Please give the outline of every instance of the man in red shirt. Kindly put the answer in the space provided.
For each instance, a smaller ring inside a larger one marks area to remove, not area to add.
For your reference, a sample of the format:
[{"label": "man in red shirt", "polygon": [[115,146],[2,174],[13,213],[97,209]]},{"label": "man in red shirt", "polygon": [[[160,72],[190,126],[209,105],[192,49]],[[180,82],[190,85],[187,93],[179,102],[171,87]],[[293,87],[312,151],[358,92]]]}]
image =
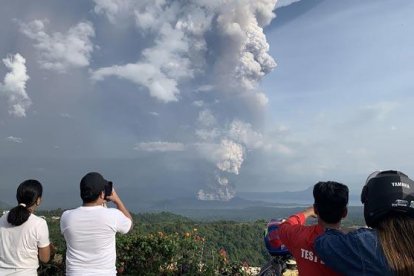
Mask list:
[{"label": "man in red shirt", "polygon": [[[316,237],[324,233],[326,228],[330,228],[339,229],[341,220],[347,215],[347,208],[349,191],[347,185],[331,181],[326,182],[318,182],[314,187],[313,191],[314,201],[314,205],[301,212],[291,216],[279,226],[279,235],[281,242],[285,245],[296,260],[300,276],[313,276],[340,275],[326,266],[316,254],[314,248],[314,241]],[[318,223],[314,225],[304,225],[308,217],[318,217]]]}]

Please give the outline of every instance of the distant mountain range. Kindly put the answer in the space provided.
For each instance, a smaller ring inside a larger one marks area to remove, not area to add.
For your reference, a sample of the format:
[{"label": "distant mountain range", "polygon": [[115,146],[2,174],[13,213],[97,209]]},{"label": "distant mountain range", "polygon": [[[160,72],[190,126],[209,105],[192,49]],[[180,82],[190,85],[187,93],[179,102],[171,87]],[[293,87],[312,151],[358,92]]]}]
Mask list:
[{"label": "distant mountain range", "polygon": [[[222,220],[247,221],[252,221],[260,219],[268,220],[272,218],[280,218],[285,217],[302,210],[313,203],[312,190],[308,190],[297,192],[291,192],[271,193],[270,195],[266,193],[243,193],[236,197],[228,201],[204,201],[193,198],[179,198],[154,202],[154,203],[143,208],[138,208],[139,212],[162,212],[166,211],[185,216],[197,220],[209,221]],[[349,207],[348,220],[362,222],[362,206],[354,206]],[[249,200],[254,198],[259,198],[263,200]],[[248,197],[249,199],[243,198]]]},{"label": "distant mountain range", "polygon": [[[313,186],[312,186],[304,190],[298,191],[273,192],[239,192],[238,195],[241,198],[254,201],[260,201],[269,203],[293,205],[309,205],[313,204],[314,199],[313,198]],[[362,205],[360,201],[359,195],[350,194],[349,203],[350,206],[360,206]]]},{"label": "distant mountain range", "polygon": [[209,209],[241,209],[250,207],[263,206],[269,205],[268,203],[261,201],[250,200],[239,197],[235,197],[228,201],[206,200],[200,200],[191,196],[186,198],[180,198],[158,201],[151,205],[148,209],[157,210],[169,210],[192,209],[196,210]]},{"label": "distant mountain range", "polygon": [[305,190],[297,191],[271,192],[239,192],[238,195],[239,197],[250,200],[266,202],[271,203],[283,203],[287,204],[292,203],[299,204],[297,203],[304,204],[313,204],[313,196],[312,192],[314,187],[310,187]]},{"label": "distant mountain range", "polygon": [[[128,202],[128,207],[139,212],[146,211],[172,211],[170,212],[188,210],[199,211],[204,210],[208,211],[221,210],[239,210],[249,208],[292,208],[299,207],[301,208],[309,206],[313,204],[313,196],[312,191],[313,187],[309,187],[308,189],[300,191],[272,192],[268,193],[264,192],[241,192],[237,194],[237,196],[228,201],[204,200],[200,200],[194,197],[180,197],[162,200],[150,201],[145,203],[141,201]],[[361,206],[358,196],[350,195],[350,206]]]},{"label": "distant mountain range", "polygon": [[9,209],[12,207],[10,205],[2,201],[0,201],[0,209]]}]

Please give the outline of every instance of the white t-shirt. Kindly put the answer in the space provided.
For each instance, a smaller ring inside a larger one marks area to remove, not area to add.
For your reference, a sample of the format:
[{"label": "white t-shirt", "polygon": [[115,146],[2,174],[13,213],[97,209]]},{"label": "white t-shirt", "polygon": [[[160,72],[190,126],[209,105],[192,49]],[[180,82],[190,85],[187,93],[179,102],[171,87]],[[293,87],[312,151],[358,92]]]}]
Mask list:
[{"label": "white t-shirt", "polygon": [[115,236],[117,232],[125,234],[130,230],[132,221],[116,208],[107,208],[100,206],[92,206],[90,207],[79,207],[75,209],[66,211],[62,215],[60,225],[61,231],[65,238],[67,247],[66,256],[66,276],[107,275],[116,275],[116,245]]},{"label": "white t-shirt", "polygon": [[37,269],[39,265],[38,254],[38,248],[42,248],[47,246],[50,244],[48,227],[45,220],[33,214],[31,214],[26,222],[19,226],[13,226],[7,222],[7,214],[0,217],[0,275],[37,275]]}]

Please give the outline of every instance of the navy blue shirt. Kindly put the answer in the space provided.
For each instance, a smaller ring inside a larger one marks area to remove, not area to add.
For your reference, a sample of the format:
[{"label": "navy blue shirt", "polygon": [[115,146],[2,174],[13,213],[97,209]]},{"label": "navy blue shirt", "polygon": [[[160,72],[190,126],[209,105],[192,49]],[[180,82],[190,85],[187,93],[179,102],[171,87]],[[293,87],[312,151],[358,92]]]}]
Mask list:
[{"label": "navy blue shirt", "polygon": [[375,230],[366,228],[363,228],[358,230],[345,234],[337,230],[331,229],[327,229],[324,234],[318,237],[315,241],[314,245],[317,253],[327,266],[340,273],[351,276],[370,276],[379,275],[384,276],[393,275],[390,269],[379,242]]}]

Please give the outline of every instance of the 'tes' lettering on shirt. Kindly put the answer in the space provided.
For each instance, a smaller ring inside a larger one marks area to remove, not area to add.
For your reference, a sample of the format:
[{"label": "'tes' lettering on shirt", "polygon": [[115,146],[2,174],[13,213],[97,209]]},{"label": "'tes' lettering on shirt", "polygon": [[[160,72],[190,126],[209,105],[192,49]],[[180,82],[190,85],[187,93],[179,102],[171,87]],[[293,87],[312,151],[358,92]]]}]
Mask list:
[{"label": "'tes' lettering on shirt", "polygon": [[309,250],[308,250],[301,248],[301,258],[317,263],[316,262],[320,261],[318,262],[322,263],[318,258],[318,257],[313,251]]}]

